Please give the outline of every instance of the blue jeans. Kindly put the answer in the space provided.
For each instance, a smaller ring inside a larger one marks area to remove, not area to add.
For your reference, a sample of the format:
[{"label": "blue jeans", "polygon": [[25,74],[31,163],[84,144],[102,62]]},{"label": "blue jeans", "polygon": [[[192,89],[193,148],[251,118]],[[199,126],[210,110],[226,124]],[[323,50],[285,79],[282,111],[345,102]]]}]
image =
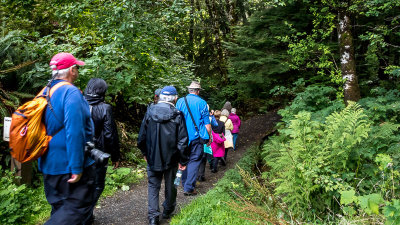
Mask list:
[{"label": "blue jeans", "polygon": [[236,141],[238,137],[238,133],[234,133],[232,134],[233,136],[233,142],[234,150],[236,150]]},{"label": "blue jeans", "polygon": [[190,155],[186,170],[184,172],[183,170],[182,178],[182,182],[184,189],[185,192],[192,192],[195,188],[196,180],[198,173],[199,167],[201,163],[204,152],[204,145],[200,143],[200,139],[196,139],[192,141],[191,142],[189,146],[191,152]]}]

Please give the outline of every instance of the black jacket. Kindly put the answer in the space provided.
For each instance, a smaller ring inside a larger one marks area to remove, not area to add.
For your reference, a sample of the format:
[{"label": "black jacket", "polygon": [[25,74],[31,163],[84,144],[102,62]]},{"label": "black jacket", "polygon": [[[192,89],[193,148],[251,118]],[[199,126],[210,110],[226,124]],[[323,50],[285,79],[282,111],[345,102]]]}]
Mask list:
[{"label": "black jacket", "polygon": [[184,166],[188,163],[189,159],[190,151],[188,147],[188,137],[185,120],[183,114],[172,105],[161,101],[160,103],[149,106],[146,114],[142,122],[138,139],[138,146],[144,156],[146,156],[149,168],[153,171],[163,171],[175,166],[179,163]]},{"label": "black jacket", "polygon": [[112,107],[108,104],[104,103],[104,99],[105,93],[107,89],[107,85],[104,80],[97,78],[92,78],[89,82],[85,90],[84,95],[90,106],[91,110],[91,115],[94,123],[95,131],[94,140],[96,147],[105,152],[110,154],[113,162],[119,161],[120,155],[119,138],[117,129],[116,124],[113,117],[112,111]]},{"label": "black jacket", "polygon": [[225,123],[219,120],[217,120],[218,126],[216,127],[212,127],[213,132],[216,133],[221,134],[221,133],[225,134]]}]

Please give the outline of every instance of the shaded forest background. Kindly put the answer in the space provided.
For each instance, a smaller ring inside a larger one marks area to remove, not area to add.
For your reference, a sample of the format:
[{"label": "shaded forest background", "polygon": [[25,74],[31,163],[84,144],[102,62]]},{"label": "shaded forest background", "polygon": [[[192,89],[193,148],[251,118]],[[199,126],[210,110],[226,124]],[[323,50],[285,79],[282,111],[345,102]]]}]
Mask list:
[{"label": "shaded forest background", "polygon": [[[10,116],[17,106],[33,97],[50,79],[49,60],[58,52],[70,52],[87,63],[81,69],[76,85],[83,90],[91,77],[102,77],[109,85],[106,101],[113,105],[121,136],[125,162],[143,164],[139,152],[134,150],[137,129],[155,89],[168,85],[177,86],[180,96],[186,95],[186,87],[192,79],[200,81],[204,89],[201,94],[213,109],[220,109],[225,101],[231,101],[240,116],[249,116],[278,108],[283,121],[278,127],[278,134],[265,144],[259,160],[264,170],[256,172],[257,179],[240,174],[246,185],[239,185],[239,191],[248,201],[238,205],[247,207],[242,212],[250,209],[259,221],[330,223],[348,222],[400,224],[399,180],[400,176],[400,132],[400,91],[400,0],[171,0],[157,1],[135,0],[109,1],[103,0],[0,0],[0,117]],[[26,222],[23,213],[16,214],[20,209],[19,204],[32,204],[21,195],[5,193],[0,193],[0,199],[15,198],[18,204],[0,204],[0,209],[8,210],[2,222]],[[0,184],[6,190],[17,188],[13,182],[11,173],[0,168],[3,175]],[[9,157],[7,143],[0,141],[0,165],[8,167]],[[47,205],[43,196],[41,205],[31,208],[40,210]],[[181,218],[190,220],[195,213],[191,212]],[[225,183],[229,190],[234,189],[230,180]],[[22,186],[18,186],[20,193],[30,192]],[[35,215],[28,209],[25,214]],[[122,172],[130,177],[129,170]]]},{"label": "shaded forest background", "polygon": [[368,95],[368,90],[374,86],[395,87],[399,74],[399,3],[395,1],[313,1],[221,0],[129,1],[112,1],[90,0],[79,1],[3,0],[0,4],[0,79],[2,91],[1,116],[9,114],[18,102],[13,96],[21,98],[21,93],[35,94],[50,78],[48,62],[52,55],[62,51],[70,52],[87,62],[87,66],[82,67],[77,85],[82,89],[91,77],[101,77],[109,83],[107,102],[114,104],[118,119],[137,124],[150,100],[155,89],[170,84],[178,87],[180,95],[186,94],[185,86],[193,79],[200,80],[205,90],[202,95],[210,104],[212,108],[220,108],[225,101],[230,101],[244,113],[262,111],[288,101],[310,84],[321,84],[336,87],[339,97],[343,95],[343,85],[346,81],[341,57],[340,34],[341,14],[348,15],[351,20],[349,25],[351,33],[342,36],[351,36],[350,48],[355,51],[348,61],[355,62],[355,73],[362,96]]}]

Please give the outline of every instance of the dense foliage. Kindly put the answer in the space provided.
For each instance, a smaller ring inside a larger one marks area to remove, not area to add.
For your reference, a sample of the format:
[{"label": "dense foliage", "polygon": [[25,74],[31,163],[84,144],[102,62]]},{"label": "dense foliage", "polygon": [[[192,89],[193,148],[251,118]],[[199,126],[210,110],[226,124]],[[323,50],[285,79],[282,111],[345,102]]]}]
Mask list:
[{"label": "dense foliage", "polygon": [[333,221],[339,219],[338,214],[351,218],[364,212],[368,214],[384,214],[388,222],[397,220],[399,191],[399,148],[400,134],[398,130],[399,126],[396,115],[396,107],[399,103],[399,91],[388,91],[381,89],[372,90],[375,96],[360,100],[360,104],[350,103],[346,108],[343,103],[329,98],[329,88],[310,86],[295,98],[292,105],[281,111],[284,123],[279,131],[279,135],[274,137],[264,146],[263,155],[265,163],[272,168],[263,174],[264,178],[273,183],[275,194],[280,196],[294,216],[304,221],[312,221],[317,217],[324,221],[328,219]]}]

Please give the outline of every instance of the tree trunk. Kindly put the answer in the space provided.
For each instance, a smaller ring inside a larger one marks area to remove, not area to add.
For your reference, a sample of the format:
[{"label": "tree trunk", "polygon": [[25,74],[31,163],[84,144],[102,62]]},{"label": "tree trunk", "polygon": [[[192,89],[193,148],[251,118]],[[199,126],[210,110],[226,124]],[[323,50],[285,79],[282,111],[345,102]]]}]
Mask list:
[{"label": "tree trunk", "polygon": [[194,20],[195,8],[195,4],[194,0],[191,0],[190,3],[191,7],[191,11],[190,16],[191,16],[190,20],[189,35],[188,52],[188,59],[190,62],[194,62],[194,54],[193,56],[194,48]]},{"label": "tree trunk", "polygon": [[245,23],[247,22],[247,17],[245,8],[243,0],[237,0],[237,3],[236,1],[237,6],[239,9],[239,14],[241,15],[237,16],[242,18],[242,22]]},{"label": "tree trunk", "polygon": [[213,44],[213,48],[216,50],[218,63],[217,61],[217,67],[222,78],[222,82],[227,82],[227,71],[225,63],[225,58],[223,53],[221,37],[220,36],[220,25],[217,19],[218,18],[218,14],[216,4],[217,4],[215,0],[211,0],[211,3],[209,0],[205,0],[206,4],[208,8],[208,11],[212,27],[212,30],[214,34],[214,38],[215,40]]},{"label": "tree trunk", "polygon": [[339,10],[338,16],[339,18],[338,37],[340,49],[342,78],[345,80],[344,89],[344,100],[347,106],[348,101],[353,101],[357,102],[360,98],[360,91],[356,72],[356,68],[354,50],[353,39],[351,31],[351,21],[349,13],[346,9],[342,9],[344,10]]}]

